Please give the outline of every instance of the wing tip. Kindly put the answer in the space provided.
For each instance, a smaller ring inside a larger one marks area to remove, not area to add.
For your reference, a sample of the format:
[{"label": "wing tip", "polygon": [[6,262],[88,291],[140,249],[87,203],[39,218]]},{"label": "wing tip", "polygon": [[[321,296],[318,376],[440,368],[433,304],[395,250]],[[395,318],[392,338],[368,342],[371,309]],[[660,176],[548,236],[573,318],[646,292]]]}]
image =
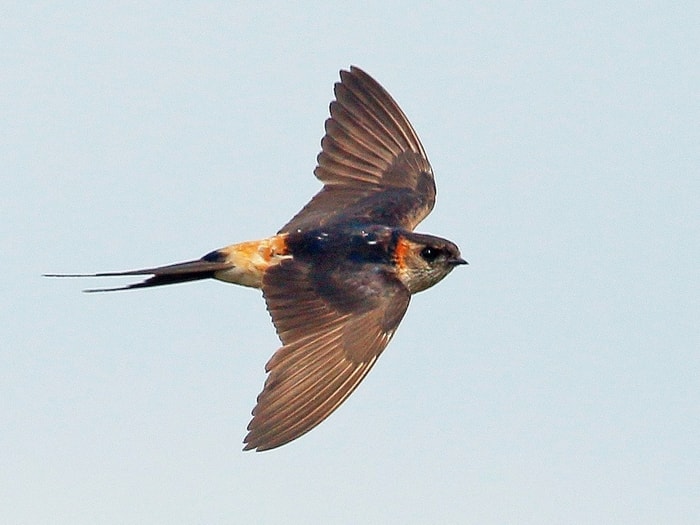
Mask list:
[{"label": "wing tip", "polygon": [[256,439],[252,432],[249,432],[243,442],[244,445],[242,450],[245,452],[253,451],[254,452],[263,452],[277,448],[287,444],[293,440],[285,440],[281,442],[277,443],[270,441],[266,442],[258,438]]}]

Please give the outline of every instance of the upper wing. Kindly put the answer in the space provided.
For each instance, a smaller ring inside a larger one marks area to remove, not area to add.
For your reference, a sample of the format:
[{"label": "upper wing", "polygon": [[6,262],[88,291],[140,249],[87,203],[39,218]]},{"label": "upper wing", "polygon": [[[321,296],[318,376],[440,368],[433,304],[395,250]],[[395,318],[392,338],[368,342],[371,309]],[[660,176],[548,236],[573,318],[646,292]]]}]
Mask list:
[{"label": "upper wing", "polygon": [[377,271],[368,270],[353,274],[349,284],[346,269],[324,270],[296,260],[287,260],[270,269],[264,277],[263,290],[267,305],[283,345],[265,366],[269,374],[255,407],[245,440],[245,449],[267,450],[283,445],[307,432],[320,423],[350,395],[370,369],[393,335],[408,306],[411,294],[399,281]]},{"label": "upper wing", "polygon": [[330,104],[330,116],[325,125],[326,133],[321,142],[322,150],[317,159],[316,177],[324,183],[324,188],[279,232],[289,232],[299,229],[317,228],[340,217],[357,218],[412,230],[432,209],[435,199],[435,185],[431,167],[417,135],[403,112],[389,94],[372,77],[353,65],[349,71],[340,71],[341,82],[335,84],[336,100]]}]

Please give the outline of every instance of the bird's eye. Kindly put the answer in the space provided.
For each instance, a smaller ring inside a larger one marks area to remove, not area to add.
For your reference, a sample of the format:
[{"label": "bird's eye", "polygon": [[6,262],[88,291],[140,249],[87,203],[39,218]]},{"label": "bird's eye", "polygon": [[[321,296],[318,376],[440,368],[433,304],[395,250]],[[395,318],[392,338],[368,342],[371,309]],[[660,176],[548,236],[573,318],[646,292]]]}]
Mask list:
[{"label": "bird's eye", "polygon": [[429,263],[433,262],[437,259],[441,252],[440,250],[432,247],[426,247],[421,250],[420,254],[423,259]]}]

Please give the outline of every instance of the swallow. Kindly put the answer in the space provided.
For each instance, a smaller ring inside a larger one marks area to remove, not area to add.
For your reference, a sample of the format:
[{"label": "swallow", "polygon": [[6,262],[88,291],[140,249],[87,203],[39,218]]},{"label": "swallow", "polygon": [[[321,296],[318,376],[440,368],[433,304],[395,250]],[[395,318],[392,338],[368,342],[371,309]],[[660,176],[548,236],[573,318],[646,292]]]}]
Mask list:
[{"label": "swallow", "polygon": [[99,277],[151,275],[145,280],[122,287],[90,289],[87,293],[145,288],[211,278],[261,290],[270,315],[282,345],[266,364],[267,379],[254,407],[243,449],[262,451],[282,446],[310,431],[328,417],[359,385],[390,341],[409,306],[411,295],[433,286],[447,276],[456,266],[466,264],[456,244],[446,239],[413,231],[434,207],[436,192],[433,171],[420,141],[408,119],[387,91],[363,70],[353,66],[341,72],[334,93],[314,173],[324,186],[276,235],[264,239],[239,243],[212,251],[197,260],[139,270],[85,274],[49,274],[53,277]]}]

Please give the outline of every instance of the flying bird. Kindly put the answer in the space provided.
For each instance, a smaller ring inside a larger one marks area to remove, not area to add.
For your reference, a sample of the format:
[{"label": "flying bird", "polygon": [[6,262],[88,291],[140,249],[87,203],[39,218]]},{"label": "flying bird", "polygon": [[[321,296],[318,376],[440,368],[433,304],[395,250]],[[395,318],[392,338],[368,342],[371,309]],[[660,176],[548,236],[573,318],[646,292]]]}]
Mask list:
[{"label": "flying bird", "polygon": [[412,231],[434,207],[436,192],[432,167],[413,127],[392,97],[368,74],[354,66],[340,72],[340,82],[336,83],[315,172],[323,187],[274,237],[244,242],[217,249],[196,260],[140,270],[86,274],[49,274],[53,277],[99,277],[151,275],[146,280],[122,287],[85,290],[95,292],[143,288],[211,278],[260,289],[282,345],[266,364],[267,377],[252,414],[243,449],[261,451],[279,447],[305,434],[327,418],[357,387],[392,338],[409,305],[411,295],[433,286],[459,265],[466,264],[455,244],[447,239]]}]

